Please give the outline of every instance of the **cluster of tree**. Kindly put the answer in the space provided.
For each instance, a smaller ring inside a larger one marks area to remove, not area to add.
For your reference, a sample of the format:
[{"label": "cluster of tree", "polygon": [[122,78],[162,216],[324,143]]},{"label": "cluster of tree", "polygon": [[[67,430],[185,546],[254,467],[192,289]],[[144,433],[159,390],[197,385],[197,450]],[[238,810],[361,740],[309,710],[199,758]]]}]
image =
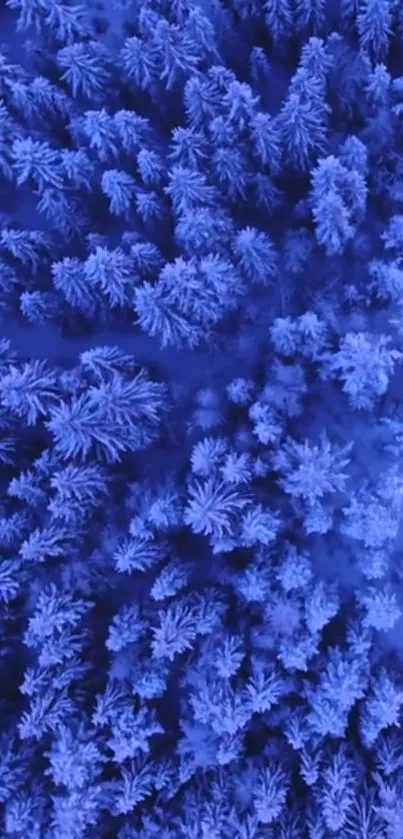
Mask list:
[{"label": "cluster of tree", "polygon": [[[11,839],[399,839],[403,836],[403,686],[398,636],[403,571],[399,557],[403,508],[403,423],[399,378],[403,356],[403,141],[402,9],[392,0],[230,0],[122,2],[95,19],[91,7],[62,0],[7,0],[0,18],[17,33],[0,52],[0,309],[6,334],[28,323],[33,347],[28,358],[4,338],[0,343],[0,628],[1,634],[0,833]],[[57,329],[61,360],[37,359],[35,347]],[[79,333],[89,347],[67,361],[63,339]],[[151,359],[135,358],[144,333],[156,349]],[[96,341],[98,330],[114,334],[113,342]],[[205,370],[192,381],[194,359]]]}]

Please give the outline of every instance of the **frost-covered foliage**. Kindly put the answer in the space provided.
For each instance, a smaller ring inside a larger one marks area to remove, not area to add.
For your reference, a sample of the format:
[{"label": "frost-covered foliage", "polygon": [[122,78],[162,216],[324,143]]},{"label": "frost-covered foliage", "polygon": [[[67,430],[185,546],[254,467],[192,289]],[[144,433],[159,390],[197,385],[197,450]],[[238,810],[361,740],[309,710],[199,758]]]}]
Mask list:
[{"label": "frost-covered foliage", "polygon": [[0,325],[0,627],[1,635],[0,836],[17,839],[403,839],[402,633],[403,401],[400,381],[403,355],[403,11],[396,0],[226,0],[180,1],[6,0],[0,10]]}]

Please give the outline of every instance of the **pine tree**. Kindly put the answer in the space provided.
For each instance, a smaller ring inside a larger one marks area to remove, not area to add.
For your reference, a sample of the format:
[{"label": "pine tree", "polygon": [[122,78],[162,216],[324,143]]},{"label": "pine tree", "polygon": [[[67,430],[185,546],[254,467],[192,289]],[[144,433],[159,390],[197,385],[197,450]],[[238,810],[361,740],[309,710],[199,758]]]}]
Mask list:
[{"label": "pine tree", "polygon": [[370,587],[359,592],[357,596],[358,603],[364,607],[366,613],[363,619],[363,625],[367,627],[372,627],[379,631],[386,631],[391,630],[401,616],[402,612],[399,605],[396,592],[387,584],[382,587]]},{"label": "pine tree", "polygon": [[18,79],[18,77],[15,79],[11,79],[7,84],[9,94],[12,105],[19,115],[30,121],[38,119],[40,116],[39,110],[34,101],[31,88],[31,85]]},{"label": "pine tree", "polygon": [[171,135],[171,141],[169,157],[172,163],[186,169],[197,170],[207,158],[207,154],[206,141],[203,133],[192,127],[183,127],[179,126],[174,128]]},{"label": "pine tree", "polygon": [[44,12],[44,23],[49,29],[52,35],[59,41],[63,43],[71,43],[77,40],[85,39],[90,34],[90,30],[85,21],[86,15],[86,11],[85,6],[81,5],[70,6],[56,0],[41,0]]},{"label": "pine tree", "polygon": [[369,103],[372,108],[378,109],[388,105],[390,101],[391,87],[392,78],[384,63],[377,63],[371,73],[369,74],[365,91]]},{"label": "pine tree", "polygon": [[48,144],[33,140],[29,136],[27,139],[15,140],[12,148],[13,160],[13,167],[17,176],[17,185],[21,185],[30,179],[40,190],[48,186],[52,186],[58,189],[63,189],[63,179],[60,164],[60,155],[56,150],[51,148]]},{"label": "pine tree", "polygon": [[169,174],[169,183],[168,187],[164,188],[164,192],[169,195],[175,212],[178,214],[201,205],[211,206],[216,204],[217,194],[215,188],[207,184],[205,175],[195,170],[186,168],[180,166],[174,166]]},{"label": "pine tree", "polygon": [[313,216],[316,227],[316,236],[319,244],[323,246],[328,256],[332,256],[343,253],[346,246],[354,237],[355,230],[350,220],[350,215],[341,197],[334,193],[329,193],[326,197],[317,203],[313,210]]},{"label": "pine tree", "polygon": [[166,208],[164,202],[156,191],[137,189],[135,196],[135,204],[136,212],[144,224],[147,230],[152,236],[152,231],[156,230],[158,225],[162,227],[165,226],[167,217]]},{"label": "pine tree", "polygon": [[178,602],[167,607],[166,611],[161,611],[158,613],[159,619],[159,626],[153,628],[152,654],[155,658],[160,659],[167,658],[170,662],[177,655],[191,649],[197,636],[197,616],[194,610]]},{"label": "pine tree", "polygon": [[205,437],[196,444],[192,451],[191,458],[192,472],[196,475],[207,478],[213,473],[217,474],[219,466],[223,463],[228,450],[228,443],[225,438],[217,437]]},{"label": "pine tree", "polygon": [[61,313],[61,307],[55,294],[51,292],[31,291],[33,292],[23,292],[20,297],[20,310],[23,316],[31,323],[43,326],[53,321],[57,320]]},{"label": "pine tree", "polygon": [[364,143],[359,138],[354,135],[349,135],[340,147],[339,159],[342,165],[349,169],[357,172],[364,176],[368,175],[368,151]]},{"label": "pine tree", "polygon": [[[317,83],[321,84],[324,95],[326,92],[326,85],[329,79],[330,73],[333,67],[333,59],[327,43],[321,38],[312,36],[302,47],[298,68],[314,78]],[[319,0],[319,5],[321,5],[321,0]],[[312,5],[316,5],[316,1]]]},{"label": "pine tree", "polygon": [[250,122],[252,150],[258,162],[264,166],[267,166],[272,175],[280,174],[281,168],[281,141],[278,127],[270,115],[263,112],[258,112],[253,117]]},{"label": "pine tree", "polygon": [[134,357],[121,351],[117,346],[99,346],[92,349],[86,350],[80,354],[80,364],[86,372],[90,374],[97,383],[113,378],[116,374],[132,374],[138,365]]},{"label": "pine tree", "polygon": [[225,114],[225,118],[235,131],[241,132],[248,127],[257,112],[257,108],[259,101],[259,97],[253,95],[253,91],[249,85],[244,82],[234,81],[230,83],[223,99],[223,107]]},{"label": "pine tree", "polygon": [[315,101],[303,101],[297,93],[291,93],[287,98],[278,117],[278,121],[287,161],[298,170],[307,171],[313,159],[325,151],[326,141],[326,125],[320,109]]},{"label": "pine tree", "polygon": [[7,489],[7,494],[12,498],[17,498],[24,502],[29,507],[38,508],[46,502],[47,498],[47,494],[42,485],[40,476],[33,469],[32,471],[22,472],[11,480]]},{"label": "pine tree", "polygon": [[68,791],[83,790],[97,778],[101,772],[102,766],[106,761],[99,744],[94,737],[95,732],[82,723],[77,725],[72,729],[66,726],[60,726],[56,737],[49,750],[45,753],[50,765],[46,772],[52,779],[53,783],[57,786],[63,785]]},{"label": "pine tree", "polygon": [[241,546],[250,547],[258,545],[269,546],[275,541],[280,527],[280,521],[277,513],[265,508],[260,504],[256,504],[243,515],[242,519],[240,540]]},{"label": "pine tree", "polygon": [[19,12],[17,23],[17,30],[22,31],[33,28],[39,33],[47,28],[56,40],[67,43],[88,35],[88,27],[84,24],[85,14],[85,9],[82,5],[69,6],[54,0],[7,0],[8,7]]},{"label": "pine tree", "polygon": [[329,255],[342,253],[346,245],[354,236],[356,224],[364,217],[366,207],[367,189],[365,180],[367,157],[365,148],[357,138],[349,137],[341,148],[341,154],[339,159],[332,155],[320,160],[312,175],[312,183],[311,202],[313,215],[316,225],[316,235],[319,243],[323,245]]},{"label": "pine tree", "polygon": [[241,268],[246,277],[250,282],[264,285],[268,285],[276,278],[278,271],[278,258],[273,244],[268,235],[252,227],[246,227],[237,234],[235,241],[235,254],[239,259]]},{"label": "pine tree", "polygon": [[[213,58],[220,62],[221,57],[218,51],[217,44],[216,29],[214,25],[218,23],[217,19],[221,12],[216,8],[213,12],[209,9],[207,15],[202,11],[201,7],[189,4],[189,13],[184,28],[187,37],[194,54],[201,59],[209,59]],[[216,20],[213,19],[216,15]]]},{"label": "pine tree", "polygon": [[143,148],[137,156],[137,166],[143,183],[148,186],[154,186],[159,185],[164,176],[165,169],[163,160],[161,158],[153,149]]},{"label": "pine tree", "polygon": [[156,435],[159,422],[166,406],[164,385],[153,383],[143,369],[131,380],[126,383],[118,374],[110,382],[105,382],[67,403],[62,403],[51,411],[51,417],[47,425],[54,438],[54,446],[63,458],[77,457],[86,458],[94,447],[108,462],[119,462],[123,453],[145,447]]},{"label": "pine tree", "polygon": [[61,162],[66,180],[72,184],[77,189],[84,189],[89,192],[91,191],[95,168],[91,160],[83,149],[75,150],[63,149],[61,152]]},{"label": "pine tree", "polygon": [[227,736],[232,738],[244,729],[250,718],[250,710],[244,703],[244,698],[240,691],[234,690],[227,681],[219,679],[202,667],[192,680],[192,688],[190,698],[190,704],[196,721],[208,727],[215,734],[221,736]]},{"label": "pine tree", "polygon": [[88,99],[97,99],[104,95],[110,81],[110,71],[108,67],[109,59],[107,51],[99,42],[93,41],[78,42],[65,47],[58,52],[57,61],[62,71],[61,79],[68,84],[74,97],[81,95]]},{"label": "pine tree", "polygon": [[[3,177],[11,181],[14,179],[13,166],[12,149],[13,143],[17,138],[21,139],[20,133],[15,122],[10,116],[5,106],[0,103],[0,171]],[[1,88],[1,76],[0,78],[0,90]]]},{"label": "pine tree", "polygon": [[164,82],[168,90],[173,89],[176,83],[185,79],[196,69],[201,58],[194,36],[190,37],[185,28],[170,24],[160,17],[153,32],[153,54],[158,57],[159,71],[159,76]]},{"label": "pine tree", "polygon": [[58,403],[60,398],[56,371],[49,369],[45,361],[36,360],[27,363],[20,369],[13,365],[9,372],[0,379],[0,397],[2,405],[26,421],[28,425],[34,425],[40,417],[48,414],[50,409]]},{"label": "pine tree", "polygon": [[101,184],[102,191],[109,200],[109,207],[111,214],[124,217],[129,218],[136,190],[136,182],[129,174],[123,171],[115,170],[105,170],[102,175]]},{"label": "pine tree", "polygon": [[127,759],[134,758],[140,754],[147,754],[151,752],[150,738],[157,734],[163,734],[164,730],[158,720],[155,709],[139,703],[135,706],[131,705],[115,713],[112,723],[112,735],[108,739],[107,743],[113,754],[114,763],[123,764]]},{"label": "pine tree", "polygon": [[369,50],[375,61],[382,61],[387,55],[391,33],[392,18],[391,11],[390,0],[362,0],[357,18],[357,30],[359,35],[361,47],[365,50]]},{"label": "pine tree", "polygon": [[275,46],[280,45],[288,40],[292,36],[293,22],[293,17],[291,7],[289,0],[266,0],[264,6],[266,26]]},{"label": "pine tree", "polygon": [[222,477],[226,483],[236,485],[248,485],[252,479],[253,469],[253,463],[250,455],[244,452],[242,453],[232,452],[227,454],[224,462],[220,470]]},{"label": "pine tree", "polygon": [[190,257],[194,255],[205,256],[212,252],[228,256],[234,235],[234,226],[230,216],[226,211],[216,207],[199,207],[194,209],[190,209],[180,215],[175,228],[175,237],[185,256]]},{"label": "pine tree", "polygon": [[151,597],[156,601],[161,601],[174,596],[189,584],[192,573],[192,564],[173,559],[160,571],[154,582],[150,592]]},{"label": "pine tree", "polygon": [[130,245],[130,254],[133,260],[135,269],[142,278],[151,276],[152,277],[162,269],[163,265],[163,259],[159,249],[156,245],[150,242],[144,241],[142,242],[136,242]]},{"label": "pine tree", "polygon": [[255,390],[255,382],[251,379],[246,379],[242,377],[237,377],[232,380],[226,389],[229,401],[237,405],[246,405],[251,403]]},{"label": "pine tree", "polygon": [[43,23],[43,5],[42,0],[7,0],[7,6],[12,9],[19,12],[19,16],[17,20],[17,31],[23,31],[31,28],[31,27],[35,29],[38,34],[41,30],[41,26]]},{"label": "pine tree", "polygon": [[0,599],[3,604],[7,604],[15,599],[22,589],[23,581],[23,576],[21,572],[23,566],[19,561],[3,559],[0,562]]},{"label": "pine tree", "polygon": [[13,548],[23,540],[24,536],[27,532],[28,519],[26,513],[20,513],[16,512],[9,516],[0,518],[0,542],[3,548]]},{"label": "pine tree", "polygon": [[137,153],[149,140],[150,127],[148,119],[139,115],[133,110],[119,110],[113,116],[113,127],[117,134],[124,151],[131,155]]},{"label": "pine tree", "polygon": [[396,681],[388,675],[384,668],[377,677],[371,680],[371,689],[368,697],[362,704],[362,711],[360,721],[360,734],[365,746],[371,748],[382,731],[391,726],[399,725],[400,713],[403,702],[403,691]]},{"label": "pine tree", "polygon": [[344,827],[348,814],[354,799],[354,783],[355,779],[354,766],[347,756],[344,749],[340,748],[332,758],[329,765],[322,774],[322,779],[320,797],[320,803],[327,828],[331,831],[339,831]]},{"label": "pine tree", "polygon": [[53,517],[65,522],[73,522],[88,514],[102,504],[107,492],[108,483],[106,473],[97,466],[76,467],[70,464],[65,468],[52,474],[50,483],[55,495],[49,503],[48,508]]},{"label": "pine tree", "polygon": [[54,584],[49,584],[38,595],[33,614],[28,623],[28,627],[24,636],[24,644],[31,648],[38,649],[48,638],[60,633],[66,628],[74,628],[79,625],[83,617],[93,605],[91,601],[74,598],[69,591],[60,589]]},{"label": "pine tree", "polygon": [[280,676],[272,666],[268,665],[264,659],[254,655],[252,659],[251,673],[245,687],[246,701],[250,704],[252,712],[263,714],[279,703],[282,698],[286,693],[287,689],[286,683]]},{"label": "pine tree", "polygon": [[159,73],[159,63],[156,54],[149,42],[135,36],[126,39],[120,54],[120,58],[127,78],[135,83],[140,89],[145,90],[150,89],[153,83],[158,79]]},{"label": "pine tree", "polygon": [[120,573],[146,572],[164,559],[166,555],[165,547],[157,542],[149,538],[140,536],[133,536],[133,538],[129,538],[120,543],[116,549],[114,555],[115,568]]},{"label": "pine tree", "polygon": [[[378,298],[385,300],[391,300],[399,304],[403,301],[403,272],[399,258],[388,262],[376,259],[372,260],[369,264],[369,273],[372,280],[372,286]],[[398,240],[394,239],[392,231],[385,234],[386,242],[393,242],[393,246],[398,250]]]},{"label": "pine tree", "polygon": [[37,208],[38,212],[43,214],[50,228],[60,234],[68,243],[72,240],[77,239],[88,226],[88,218],[76,198],[67,192],[63,192],[52,187],[44,189],[37,204]]},{"label": "pine tree", "polygon": [[29,83],[28,87],[32,105],[36,110],[37,114],[48,121],[52,124],[61,119],[65,120],[72,116],[72,104],[70,99],[65,93],[43,76],[38,75]]},{"label": "pine tree", "polygon": [[173,346],[177,348],[184,346],[193,348],[200,344],[205,337],[206,333],[199,324],[193,323],[183,314],[178,310],[176,297],[173,292],[168,299],[163,285],[146,282],[135,290],[134,297],[136,313],[141,328],[150,336],[157,337],[162,347]]},{"label": "pine tree", "polygon": [[301,31],[308,29],[317,34],[323,30],[326,19],[326,0],[296,0],[296,7],[295,11],[296,19],[296,25]]},{"label": "pine tree", "polygon": [[100,291],[106,298],[111,308],[116,307],[122,307],[131,303],[134,290],[133,260],[130,255],[125,253],[120,247],[112,250],[102,247],[96,247],[95,252],[91,254],[83,264],[83,270],[86,282],[89,287]]},{"label": "pine tree", "polygon": [[302,589],[306,589],[312,578],[313,574],[311,563],[308,555],[304,553],[299,553],[294,546],[289,545],[285,557],[276,571],[276,578],[279,582],[283,590],[287,593],[294,590]]},{"label": "pine tree", "polygon": [[108,650],[112,652],[117,653],[134,643],[138,641],[147,628],[146,623],[142,620],[138,605],[125,605],[115,615],[110,625],[108,637],[105,643]]},{"label": "pine tree", "polygon": [[104,108],[100,110],[89,110],[84,113],[83,117],[78,118],[73,124],[72,127],[77,134],[82,134],[89,143],[91,149],[94,149],[101,162],[108,162],[116,159],[119,152],[119,131],[118,126],[120,114],[126,112],[118,112],[112,117]]},{"label": "pine tree", "polygon": [[45,563],[48,558],[54,559],[62,557],[71,546],[72,536],[72,531],[61,527],[60,524],[52,523],[42,529],[38,528],[32,531],[29,535],[22,543],[19,552],[19,554],[24,563],[39,564]]},{"label": "pine tree", "polygon": [[209,78],[205,75],[198,76],[194,75],[187,80],[184,89],[184,101],[187,119],[189,123],[189,128],[198,135],[201,128],[206,128],[219,110],[220,104],[220,91],[216,91],[213,86],[209,84]]},{"label": "pine tree", "polygon": [[24,266],[26,266],[35,274],[48,258],[51,247],[51,242],[49,236],[41,231],[37,230],[20,230],[4,227],[1,232],[0,237],[0,248],[5,251]]},{"label": "pine tree", "polygon": [[231,534],[235,526],[236,515],[240,513],[248,503],[248,498],[237,490],[214,478],[210,478],[203,482],[195,480],[189,485],[189,499],[184,515],[185,523],[189,525],[195,533],[201,533],[220,537]]},{"label": "pine tree", "polygon": [[383,395],[387,390],[390,376],[393,374],[395,366],[401,359],[401,353],[390,347],[391,338],[383,335],[374,336],[361,332],[356,333],[348,332],[342,340],[339,349],[333,356],[328,356],[327,367],[331,373],[336,373],[343,382],[343,389],[348,395],[352,408],[370,410],[378,397]]},{"label": "pine tree", "polygon": [[307,696],[310,708],[307,720],[310,731],[322,737],[329,735],[333,737],[344,737],[348,723],[348,716],[356,701],[362,699],[366,693],[368,682],[368,656],[358,657],[354,654],[346,654],[336,647],[330,650],[325,670],[322,672],[319,686],[315,688],[307,687]]},{"label": "pine tree", "polygon": [[253,803],[259,822],[264,825],[273,823],[277,821],[285,805],[288,793],[289,781],[282,768],[274,766],[263,769],[259,774],[253,789]]},{"label": "pine tree", "polygon": [[154,766],[148,759],[140,758],[130,762],[129,766],[121,769],[121,778],[116,783],[116,788],[115,809],[117,814],[125,814],[129,813],[142,801],[151,795],[154,785]]},{"label": "pine tree", "polygon": [[61,292],[63,296],[72,307],[78,309],[86,314],[93,315],[96,309],[97,299],[97,293],[89,281],[84,268],[84,263],[75,257],[65,257],[61,261],[53,263],[51,269],[52,277],[54,286],[57,291]]},{"label": "pine tree", "polygon": [[141,327],[150,335],[159,337],[162,346],[195,346],[207,338],[209,332],[226,314],[234,309],[244,289],[241,279],[230,261],[215,255],[209,254],[199,260],[194,259],[184,260],[181,256],[172,263],[167,263],[160,273],[157,284],[145,283],[136,290],[134,297],[136,309]]},{"label": "pine tree", "polygon": [[309,630],[313,634],[321,631],[338,613],[340,606],[340,599],[337,591],[337,587],[329,583],[320,580],[311,588],[305,601],[305,620]]},{"label": "pine tree", "polygon": [[228,144],[217,147],[212,154],[212,162],[213,176],[218,186],[231,201],[237,202],[246,200],[248,188],[251,180],[248,170],[246,157],[243,153],[232,147]]},{"label": "pine tree", "polygon": [[364,792],[355,799],[351,806],[346,819],[344,831],[348,839],[378,839],[384,832],[384,822],[379,813],[379,810],[376,804],[377,799],[375,789],[364,787]]},{"label": "pine tree", "polygon": [[[212,76],[212,70],[210,73],[191,76],[186,82],[184,88],[184,101],[185,109],[190,128],[198,132],[202,127],[206,128],[209,124],[221,111],[221,104],[223,92],[227,89],[228,85],[216,84],[216,80]],[[228,83],[234,79],[232,72],[231,74]],[[226,69],[224,72],[229,73]]]},{"label": "pine tree", "polygon": [[329,493],[343,492],[348,474],[344,471],[350,460],[348,456],[352,447],[352,443],[344,447],[333,446],[323,434],[318,445],[311,446],[308,441],[300,444],[288,437],[282,448],[274,455],[273,460],[276,470],[286,475],[280,479],[280,484],[286,493],[304,499],[311,504]]}]

